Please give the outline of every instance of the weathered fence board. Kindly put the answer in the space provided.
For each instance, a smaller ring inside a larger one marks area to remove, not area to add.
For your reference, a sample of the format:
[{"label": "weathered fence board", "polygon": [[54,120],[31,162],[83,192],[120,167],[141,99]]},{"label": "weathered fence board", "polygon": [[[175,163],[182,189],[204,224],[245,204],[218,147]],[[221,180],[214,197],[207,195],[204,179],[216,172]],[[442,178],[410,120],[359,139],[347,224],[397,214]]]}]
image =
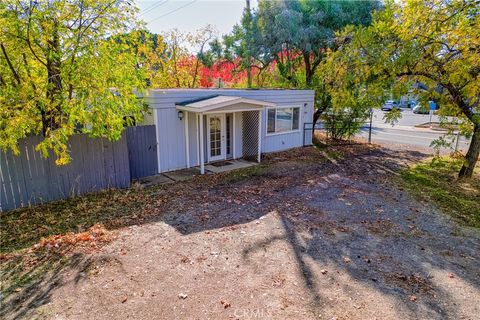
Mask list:
[{"label": "weathered fence board", "polygon": [[156,174],[158,173],[158,160],[157,153],[156,130],[155,125],[150,125],[148,126],[142,126],[130,127],[126,128],[130,167],[131,179],[136,179]]},{"label": "weathered fence board", "polygon": [[75,135],[70,139],[69,146],[72,161],[66,166],[57,166],[53,156],[46,159],[42,158],[39,152],[35,151],[35,147],[42,138],[35,136],[29,137],[19,142],[20,155],[16,156],[9,152],[0,154],[0,210],[4,211],[23,206],[56,200],[108,188],[124,188],[130,186],[130,169],[126,133],[124,133],[119,141],[114,142],[99,138],[93,139],[84,134]]}]

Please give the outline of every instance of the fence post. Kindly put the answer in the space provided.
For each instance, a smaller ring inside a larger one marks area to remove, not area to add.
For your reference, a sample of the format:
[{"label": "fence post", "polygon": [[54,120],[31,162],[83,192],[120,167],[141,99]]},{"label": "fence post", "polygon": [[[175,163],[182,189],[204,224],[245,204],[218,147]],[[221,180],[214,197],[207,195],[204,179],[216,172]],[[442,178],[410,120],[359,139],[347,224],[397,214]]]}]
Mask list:
[{"label": "fence post", "polygon": [[459,132],[457,132],[456,139],[455,152],[459,151],[458,150],[460,136]]},{"label": "fence post", "polygon": [[[305,146],[305,139],[306,131],[305,133],[306,129],[306,123],[304,123],[303,126],[303,144],[301,145]],[[312,137],[312,142],[313,140],[313,135]]]},{"label": "fence post", "polygon": [[351,123],[349,121],[347,127],[348,138],[349,144],[352,144],[351,127]]},{"label": "fence post", "polygon": [[327,121],[325,123],[325,131],[326,141],[328,141],[329,130],[328,129],[328,118]]},{"label": "fence post", "polygon": [[373,114],[373,110],[370,110],[370,117],[369,130],[368,143],[371,144],[372,128]]}]

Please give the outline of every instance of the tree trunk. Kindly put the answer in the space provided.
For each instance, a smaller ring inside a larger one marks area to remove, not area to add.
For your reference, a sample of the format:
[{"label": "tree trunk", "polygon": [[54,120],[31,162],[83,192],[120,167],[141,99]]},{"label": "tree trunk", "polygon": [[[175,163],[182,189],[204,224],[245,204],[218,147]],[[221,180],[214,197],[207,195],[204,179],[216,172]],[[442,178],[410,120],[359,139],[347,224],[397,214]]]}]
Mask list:
[{"label": "tree trunk", "polygon": [[62,112],[62,105],[63,101],[62,92],[63,88],[61,76],[60,40],[58,33],[58,23],[55,21],[52,38],[48,43],[49,44],[46,64],[48,77],[47,81],[48,85],[47,87],[46,96],[50,103],[46,106],[46,110],[42,112],[43,132],[44,136],[49,135],[51,131],[58,129],[60,127]]},{"label": "tree trunk", "polygon": [[303,58],[305,66],[305,75],[306,85],[309,89],[310,88],[312,81],[313,76],[313,72],[310,59],[310,53],[304,53],[303,56]]},{"label": "tree trunk", "polygon": [[[252,83],[251,62],[251,51],[250,49],[252,44],[251,41],[251,27],[252,26],[248,25],[248,37],[246,37],[246,41],[247,41],[246,45],[247,49],[247,66],[246,70],[247,74],[247,88],[252,88]],[[251,22],[251,13],[250,0],[246,0],[246,7],[247,13],[249,17],[248,20],[250,24]]]},{"label": "tree trunk", "polygon": [[[192,88],[195,88],[196,86],[196,79],[198,74],[199,64],[199,58],[197,57],[194,70],[194,74],[192,78],[192,82],[190,86],[188,87]],[[202,50],[203,52],[203,49]]]},{"label": "tree trunk", "polygon": [[324,111],[323,109],[316,109],[313,115],[312,132],[312,138],[315,134],[315,128],[316,124],[318,121],[320,117]]},{"label": "tree trunk", "polygon": [[325,85],[322,83],[315,91],[315,111],[313,115],[313,123],[312,136],[314,136],[315,132],[315,128],[316,124],[324,112],[331,106],[331,102],[330,98],[327,94],[326,92]]},{"label": "tree trunk", "polygon": [[476,123],[474,125],[474,132],[471,141],[470,146],[466,155],[466,161],[463,165],[460,171],[459,176],[461,178],[468,178],[472,177],[474,170],[480,154],[480,124]]}]

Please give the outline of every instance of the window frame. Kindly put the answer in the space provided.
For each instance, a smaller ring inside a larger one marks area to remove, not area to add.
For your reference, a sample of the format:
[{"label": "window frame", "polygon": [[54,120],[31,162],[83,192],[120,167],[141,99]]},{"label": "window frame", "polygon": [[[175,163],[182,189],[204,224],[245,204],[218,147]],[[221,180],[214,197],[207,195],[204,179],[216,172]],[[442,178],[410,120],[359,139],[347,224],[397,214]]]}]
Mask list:
[{"label": "window frame", "polygon": [[[266,136],[272,136],[286,134],[296,133],[300,132],[301,122],[301,110],[302,110],[301,106],[297,105],[289,105],[287,106],[282,106],[268,107],[267,106],[265,115],[266,113],[265,119],[266,117],[265,128]],[[269,110],[275,110],[275,130],[277,130],[277,110],[280,109],[288,109],[288,108],[292,109],[291,129],[287,131],[272,132],[268,132],[268,116]],[[294,109],[297,108],[298,110],[298,129],[293,129],[294,119],[293,121],[293,116],[294,112],[293,109]]]}]

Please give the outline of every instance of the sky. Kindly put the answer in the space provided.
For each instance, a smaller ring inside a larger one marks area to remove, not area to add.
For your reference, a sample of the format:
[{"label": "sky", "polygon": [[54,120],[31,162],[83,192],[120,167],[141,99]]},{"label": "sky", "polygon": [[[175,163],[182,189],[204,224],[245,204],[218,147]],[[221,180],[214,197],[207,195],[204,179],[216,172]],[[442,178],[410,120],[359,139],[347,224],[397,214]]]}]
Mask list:
[{"label": "sky", "polygon": [[[136,1],[140,10],[140,18],[146,22],[149,30],[154,33],[163,33],[169,30],[176,28],[184,32],[195,32],[196,30],[209,24],[213,25],[217,30],[220,35],[229,33],[234,25],[240,22],[243,11],[246,1],[244,0],[158,0],[154,1]],[[251,7],[254,9],[257,4],[258,0],[251,0]]]}]

